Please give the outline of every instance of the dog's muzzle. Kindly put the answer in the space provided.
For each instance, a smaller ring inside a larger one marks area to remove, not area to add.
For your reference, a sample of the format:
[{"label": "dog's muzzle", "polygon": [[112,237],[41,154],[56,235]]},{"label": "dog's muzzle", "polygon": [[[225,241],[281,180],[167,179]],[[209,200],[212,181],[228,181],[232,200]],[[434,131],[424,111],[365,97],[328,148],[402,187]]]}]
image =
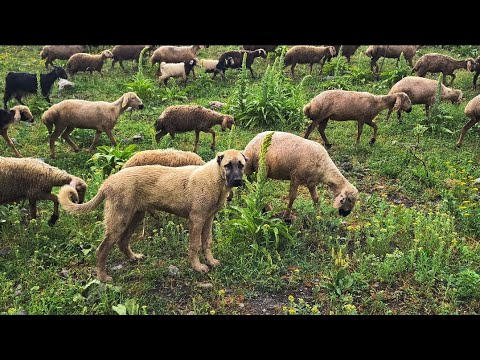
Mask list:
[{"label": "dog's muzzle", "polygon": [[237,179],[230,181],[229,184],[230,187],[238,187],[243,185],[243,180],[241,179]]},{"label": "dog's muzzle", "polygon": [[349,210],[347,211],[340,208],[339,210],[339,214],[344,217],[348,216],[350,214],[351,210]]}]

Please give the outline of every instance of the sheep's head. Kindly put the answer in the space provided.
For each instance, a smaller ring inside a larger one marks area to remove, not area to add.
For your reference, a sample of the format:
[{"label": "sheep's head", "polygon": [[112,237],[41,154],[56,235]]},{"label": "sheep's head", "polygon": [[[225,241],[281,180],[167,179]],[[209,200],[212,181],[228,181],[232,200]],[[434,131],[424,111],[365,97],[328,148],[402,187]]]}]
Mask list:
[{"label": "sheep's head", "polygon": [[126,110],[126,108],[130,107],[133,109],[140,109],[140,110],[144,108],[144,105],[142,101],[137,95],[136,93],[132,92],[126,92],[122,97],[122,109]]},{"label": "sheep's head", "polygon": [[337,52],[336,54],[336,50],[334,46],[328,46],[327,48],[329,51],[331,57],[332,57],[336,56]]},{"label": "sheep's head", "polygon": [[105,50],[101,52],[102,59],[112,58],[114,57],[113,53],[109,50]]},{"label": "sheep's head", "polygon": [[267,58],[267,54],[265,50],[263,49],[259,49],[255,51],[257,57]]},{"label": "sheep's head", "polygon": [[452,90],[452,94],[451,100],[452,104],[460,104],[463,100],[463,93],[461,90],[453,89]]},{"label": "sheep's head", "polygon": [[233,57],[229,56],[231,57],[226,57],[224,60],[225,67],[226,66],[230,66],[234,65],[235,61],[234,61]]},{"label": "sheep's head", "polygon": [[472,72],[476,70],[476,63],[474,59],[473,58],[469,58],[467,59],[466,60],[466,68],[467,70]]},{"label": "sheep's head", "polygon": [[64,79],[68,79],[68,78],[67,74],[63,68],[58,66],[54,66],[54,70],[57,77],[60,78]]},{"label": "sheep's head", "polygon": [[339,214],[345,217],[345,216],[349,215],[355,204],[357,200],[358,196],[358,190],[354,186],[350,186],[343,189],[340,193],[335,199],[333,205],[334,208],[338,208]]},{"label": "sheep's head", "polygon": [[230,129],[231,129],[233,124],[234,124],[234,119],[233,117],[229,115],[225,115],[223,118],[221,125],[222,132],[223,130],[224,132],[227,128]]},{"label": "sheep's head", "polygon": [[404,92],[400,92],[395,94],[396,95],[396,99],[393,108],[394,111],[397,111],[402,110],[408,113],[410,113],[412,109],[412,104],[410,99],[406,93]]},{"label": "sheep's head", "polygon": [[79,203],[83,203],[84,201],[85,195],[87,188],[87,184],[80,178],[73,176],[71,181],[69,185],[73,187],[77,191],[78,197],[78,199],[74,199]]},{"label": "sheep's head", "polygon": [[225,182],[226,187],[237,187],[243,185],[243,177],[246,163],[248,159],[242,152],[235,150],[228,150],[221,153],[217,154],[217,162],[220,168],[221,177]]},{"label": "sheep's head", "polygon": [[14,121],[23,121],[31,123],[35,122],[32,114],[27,106],[22,105],[18,105],[10,109],[10,113],[14,116]]},{"label": "sheep's head", "polygon": [[373,56],[374,48],[373,46],[369,46],[365,52],[366,56],[371,57]]}]

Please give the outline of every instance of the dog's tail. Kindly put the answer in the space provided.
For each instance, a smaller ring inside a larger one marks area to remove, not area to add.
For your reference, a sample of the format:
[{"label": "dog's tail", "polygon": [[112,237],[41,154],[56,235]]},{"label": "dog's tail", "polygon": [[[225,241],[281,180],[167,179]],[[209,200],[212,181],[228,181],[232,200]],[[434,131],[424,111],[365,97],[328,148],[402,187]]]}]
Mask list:
[{"label": "dog's tail", "polygon": [[98,192],[89,202],[81,204],[76,204],[70,199],[73,198],[78,201],[78,194],[75,188],[69,185],[64,185],[60,190],[58,197],[59,202],[63,209],[70,213],[76,214],[80,214],[89,212],[96,208],[105,198],[102,187]]}]

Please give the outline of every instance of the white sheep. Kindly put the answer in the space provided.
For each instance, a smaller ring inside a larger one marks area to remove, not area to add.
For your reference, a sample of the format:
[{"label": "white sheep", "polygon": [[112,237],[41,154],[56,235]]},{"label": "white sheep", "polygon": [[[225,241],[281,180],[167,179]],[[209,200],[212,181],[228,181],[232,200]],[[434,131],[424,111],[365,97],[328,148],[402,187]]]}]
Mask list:
[{"label": "white sheep", "polygon": [[184,82],[184,86],[186,86],[187,80],[190,73],[197,64],[197,59],[193,59],[191,60],[179,63],[170,63],[168,64],[164,62],[161,63],[160,66],[161,75],[159,77],[159,81],[163,81],[166,86],[169,78],[174,77],[174,78],[178,77],[182,78]]}]

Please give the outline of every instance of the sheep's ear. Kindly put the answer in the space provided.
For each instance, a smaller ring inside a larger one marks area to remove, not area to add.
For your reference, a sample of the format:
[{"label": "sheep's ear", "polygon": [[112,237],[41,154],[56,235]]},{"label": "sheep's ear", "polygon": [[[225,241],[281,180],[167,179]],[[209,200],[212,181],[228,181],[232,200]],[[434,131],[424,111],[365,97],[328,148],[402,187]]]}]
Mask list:
[{"label": "sheep's ear", "polygon": [[333,206],[335,208],[340,208],[345,202],[346,198],[344,194],[342,193],[336,197],[334,201]]},{"label": "sheep's ear", "polygon": [[13,111],[15,112],[14,115],[14,121],[20,121],[21,119],[21,114],[19,109],[17,108]]},{"label": "sheep's ear", "polygon": [[218,154],[217,159],[218,166],[219,165],[221,165],[221,163],[224,157],[224,155],[225,154],[222,153]]},{"label": "sheep's ear", "polygon": [[128,105],[128,96],[124,95],[122,101],[122,109],[127,107]]},{"label": "sheep's ear", "polygon": [[402,101],[401,96],[402,95],[397,94],[395,103],[393,107],[393,110],[396,111],[400,110]]},{"label": "sheep's ear", "polygon": [[472,61],[468,60],[467,63],[467,69],[468,71],[472,71],[473,66]]}]

